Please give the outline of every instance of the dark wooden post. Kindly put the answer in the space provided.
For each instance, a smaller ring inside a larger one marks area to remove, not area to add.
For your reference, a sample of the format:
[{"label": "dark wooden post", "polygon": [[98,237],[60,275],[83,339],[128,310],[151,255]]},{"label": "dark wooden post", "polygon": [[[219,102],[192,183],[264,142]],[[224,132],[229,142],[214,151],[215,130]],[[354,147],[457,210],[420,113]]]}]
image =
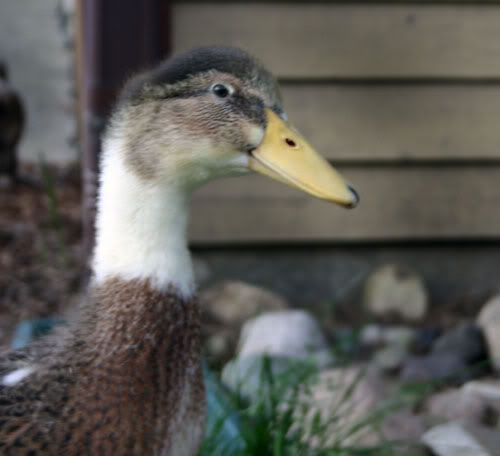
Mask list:
[{"label": "dark wooden post", "polygon": [[170,2],[166,0],[78,0],[78,76],[80,135],[82,147],[82,166],[84,251],[87,261],[93,248],[95,207],[99,166],[100,141],[104,126],[115,98],[126,78],[140,70],[149,67],[169,54],[171,33],[170,18]]}]

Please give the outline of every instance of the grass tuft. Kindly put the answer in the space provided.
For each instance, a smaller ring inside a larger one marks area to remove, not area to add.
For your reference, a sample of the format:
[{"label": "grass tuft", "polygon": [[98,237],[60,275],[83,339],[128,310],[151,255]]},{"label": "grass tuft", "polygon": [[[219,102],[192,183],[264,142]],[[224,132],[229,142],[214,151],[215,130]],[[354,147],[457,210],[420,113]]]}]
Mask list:
[{"label": "grass tuft", "polygon": [[[355,444],[357,435],[366,431],[380,434],[380,429],[384,419],[390,414],[419,400],[420,394],[415,390],[405,391],[370,411],[367,415],[355,420],[344,419],[350,412],[354,393],[359,383],[364,380],[366,373],[362,372],[348,385],[328,385],[334,395],[338,389],[338,396],[327,420],[314,406],[312,398],[315,384],[318,380],[319,372],[312,362],[294,361],[286,371],[278,374],[272,371],[272,358],[264,357],[260,367],[260,384],[257,393],[250,400],[238,392],[232,393],[225,390],[216,380],[213,374],[207,374],[207,392],[209,404],[209,424],[201,455],[206,456],[234,455],[239,456],[344,456],[407,455],[418,454],[411,447],[394,442],[385,442],[382,437],[379,444],[370,447]],[[218,411],[214,414],[214,403],[218,403]],[[331,436],[333,428],[336,435]]]}]

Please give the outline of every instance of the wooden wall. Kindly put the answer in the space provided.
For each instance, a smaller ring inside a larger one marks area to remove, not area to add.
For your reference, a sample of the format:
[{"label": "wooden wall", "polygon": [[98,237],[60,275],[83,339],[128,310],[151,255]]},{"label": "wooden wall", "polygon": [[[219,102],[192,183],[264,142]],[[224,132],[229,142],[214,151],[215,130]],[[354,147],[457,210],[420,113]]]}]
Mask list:
[{"label": "wooden wall", "polygon": [[173,5],[173,45],[175,53],[198,45],[221,44],[240,46],[257,55],[281,80],[285,103],[290,119],[354,184],[361,194],[362,204],[354,211],[342,210],[257,176],[215,182],[199,192],[193,203],[192,240],[199,243],[244,243],[274,241],[359,241],[435,239],[498,239],[500,235],[500,3],[408,3],[262,2],[227,1],[219,3],[182,1]]}]

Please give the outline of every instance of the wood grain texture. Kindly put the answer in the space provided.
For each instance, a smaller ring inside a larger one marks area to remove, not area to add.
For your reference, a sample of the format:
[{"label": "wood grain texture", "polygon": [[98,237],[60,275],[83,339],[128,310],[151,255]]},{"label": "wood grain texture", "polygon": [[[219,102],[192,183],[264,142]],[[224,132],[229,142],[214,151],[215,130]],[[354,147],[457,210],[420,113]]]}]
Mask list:
[{"label": "wood grain texture", "polygon": [[425,239],[500,239],[500,127],[500,4],[468,4],[343,2],[189,2],[177,2],[174,7],[174,48],[176,52],[200,45],[223,44],[243,47],[256,55],[281,79],[286,108],[292,121],[322,154],[339,163],[361,194],[362,203],[355,211],[348,211],[311,198],[299,192],[257,176],[214,182],[194,197],[191,236],[194,244],[324,241],[384,241]]},{"label": "wood grain texture", "polygon": [[192,213],[191,238],[194,243],[228,243],[310,241],[441,239],[456,239],[500,238],[500,167],[483,166],[451,167],[412,167],[345,168],[341,170],[353,183],[361,194],[361,205],[354,210],[346,210],[312,198],[292,189],[258,176],[252,176],[215,182],[198,192],[194,199]]},{"label": "wood grain texture", "polygon": [[398,161],[407,160],[444,161],[448,160],[469,161],[500,159],[500,85],[422,84],[345,84],[315,83],[300,84],[286,83],[282,86],[286,109],[292,122],[323,154],[334,160],[351,162],[364,161]]},{"label": "wood grain texture", "polygon": [[200,45],[221,44],[240,46],[254,53],[279,77],[292,79],[361,78],[500,78],[500,5],[393,4],[305,3],[190,3],[179,2],[173,6],[173,47],[176,52]]}]

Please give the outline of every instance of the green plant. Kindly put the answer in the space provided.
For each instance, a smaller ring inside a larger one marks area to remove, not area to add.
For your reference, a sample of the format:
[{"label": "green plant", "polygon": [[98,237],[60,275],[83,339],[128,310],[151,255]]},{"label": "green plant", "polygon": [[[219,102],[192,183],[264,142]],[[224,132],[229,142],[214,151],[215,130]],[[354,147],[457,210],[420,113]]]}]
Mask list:
[{"label": "green plant", "polygon": [[[339,396],[336,405],[329,418],[325,420],[320,413],[314,411],[311,399],[314,386],[318,379],[319,372],[311,362],[294,362],[286,372],[277,374],[273,372],[270,358],[264,357],[260,369],[260,385],[257,393],[250,399],[243,397],[239,391],[235,393],[224,392],[225,413],[219,414],[216,421],[209,427],[201,454],[205,456],[220,456],[224,455],[247,456],[253,455],[264,456],[371,456],[412,455],[412,449],[405,445],[403,450],[401,445],[396,442],[385,442],[382,437],[381,444],[370,447],[357,446],[353,438],[356,434],[366,430],[377,433],[385,417],[405,405],[413,404],[420,395],[414,390],[404,391],[357,420],[344,422],[342,414],[349,413],[349,403],[359,382],[363,380],[365,373],[361,372],[351,383],[338,392]],[[232,423],[231,438],[224,434],[223,429],[228,423]],[[213,392],[208,384],[209,401]],[[332,440],[332,426],[337,432]]]}]

